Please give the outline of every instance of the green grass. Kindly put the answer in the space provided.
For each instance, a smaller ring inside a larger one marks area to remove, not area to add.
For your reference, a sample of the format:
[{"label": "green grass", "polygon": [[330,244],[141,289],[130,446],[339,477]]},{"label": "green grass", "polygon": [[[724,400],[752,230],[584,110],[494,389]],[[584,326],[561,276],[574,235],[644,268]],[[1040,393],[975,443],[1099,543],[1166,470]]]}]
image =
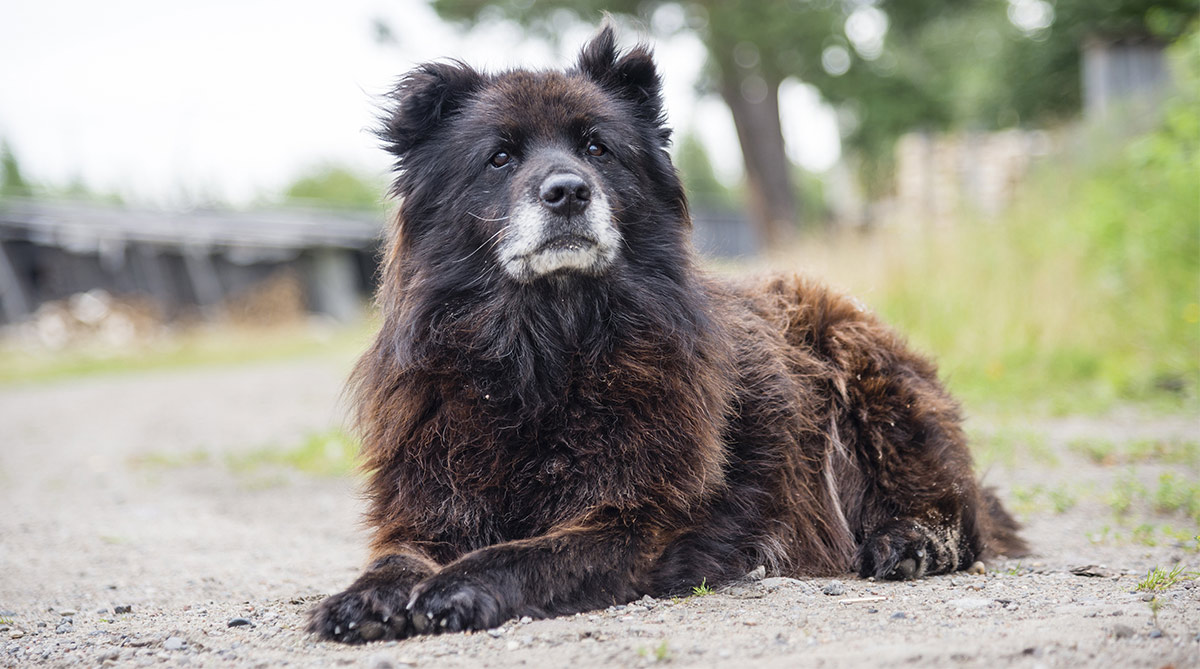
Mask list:
[{"label": "green grass", "polygon": [[1136,591],[1161,592],[1180,582],[1200,578],[1200,573],[1193,571],[1184,571],[1183,565],[1178,565],[1169,570],[1157,566],[1149,570],[1145,578],[1137,584]]},{"label": "green grass", "polygon": [[1192,440],[1177,440],[1143,439],[1120,444],[1105,439],[1081,438],[1068,442],[1068,448],[1096,464],[1104,466],[1145,463],[1180,464],[1195,469],[1200,469],[1200,442]]},{"label": "green grass", "polygon": [[651,650],[644,646],[640,646],[637,650],[639,656],[650,659],[657,663],[662,663],[669,662],[672,658],[668,642],[664,640],[658,645]]},{"label": "green grass", "polygon": [[298,444],[283,447],[269,446],[243,454],[234,454],[227,457],[226,462],[230,469],[236,473],[245,474],[255,473],[265,469],[276,468],[288,469],[319,476],[342,476],[350,474],[354,470],[357,463],[359,447],[358,441],[339,427],[311,433]]},{"label": "green grass", "polygon": [[96,346],[78,346],[59,351],[38,351],[10,347],[0,348],[0,385],[54,381],[59,379],[163,369],[174,369],[213,365],[233,365],[251,362],[284,360],[308,356],[329,355],[349,359],[365,348],[375,325],[372,320],[328,330],[303,326],[256,329],[232,326],[218,326],[198,328],[168,336],[162,340],[139,347],[115,349]]},{"label": "green grass", "polygon": [[715,590],[709,586],[707,586],[706,578],[703,578],[701,584],[692,588],[692,592],[694,596],[705,596],[714,594]]},{"label": "green grass", "polygon": [[841,234],[808,241],[773,255],[768,264],[773,269],[807,271],[857,296],[921,350],[937,358],[943,379],[970,410],[1006,413],[1094,413],[1131,403],[1158,410],[1195,411],[1200,403],[1200,149],[1200,37],[1192,37],[1174,52],[1183,65],[1179,92],[1167,106],[1156,130],[1134,138],[1114,139],[1115,132],[1088,131],[1064,139],[1065,150],[1030,173],[1007,212],[993,221],[975,220],[966,213],[956,225],[938,228],[901,227],[865,235]]},{"label": "green grass", "polygon": [[129,463],[135,467],[153,469],[172,469],[219,465],[261,487],[283,482],[284,478],[275,475],[281,472],[294,471],[315,476],[343,476],[351,474],[357,466],[359,442],[340,427],[309,432],[299,442],[285,445],[268,445],[242,453],[231,453],[218,458],[205,450],[197,450],[180,453],[147,453],[132,457]]}]

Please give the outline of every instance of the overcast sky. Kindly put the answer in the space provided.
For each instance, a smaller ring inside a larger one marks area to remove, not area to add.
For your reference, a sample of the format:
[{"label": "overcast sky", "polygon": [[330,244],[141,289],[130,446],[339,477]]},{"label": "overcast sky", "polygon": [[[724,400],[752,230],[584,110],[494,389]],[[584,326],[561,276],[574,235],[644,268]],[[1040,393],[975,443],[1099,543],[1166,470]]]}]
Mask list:
[{"label": "overcast sky", "polygon": [[[451,56],[492,71],[517,65],[548,66],[569,63],[591,29],[562,36],[560,52],[510,26],[488,26],[469,33],[440,21],[423,0],[215,0],[184,2],[169,0],[4,0],[0,5],[0,136],[14,148],[28,179],[61,186],[78,177],[94,189],[116,191],[133,200],[169,207],[213,197],[241,204],[271,196],[299,174],[327,161],[378,174],[386,172],[388,160],[371,134],[378,98],[401,73],[422,61]],[[732,182],[740,175],[740,156],[729,114],[717,98],[696,99],[695,85],[704,57],[699,41],[687,34],[654,43],[665,80],[669,118],[679,132],[692,128],[704,139],[720,176]],[[781,102],[790,155],[809,169],[826,169],[838,158],[838,144],[832,116],[808,86],[786,86]],[[395,45],[376,45],[372,27],[375,18],[383,18],[395,31]],[[633,44],[638,35],[621,34],[622,44]]]}]

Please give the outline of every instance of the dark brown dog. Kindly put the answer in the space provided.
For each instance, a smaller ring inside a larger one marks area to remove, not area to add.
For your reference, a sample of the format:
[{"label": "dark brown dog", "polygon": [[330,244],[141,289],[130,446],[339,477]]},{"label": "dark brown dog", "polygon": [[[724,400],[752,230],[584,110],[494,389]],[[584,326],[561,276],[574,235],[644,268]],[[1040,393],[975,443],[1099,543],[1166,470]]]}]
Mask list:
[{"label": "dark brown dog", "polygon": [[374,529],[371,565],[358,580],[314,609],[309,629],[331,640],[357,642],[423,633],[491,628],[512,617],[558,615],[729,581],[762,564],[771,575],[857,574],[896,580],[963,569],[988,550],[1010,554],[1023,548],[1012,518],[975,482],[956,404],[939,384],[934,367],[853,302],[797,277],[733,286],[707,279],[694,268],[685,195],[667,153],[658,74],[646,48],[619,55],[608,27],[584,48],[576,70],[482,74],[462,64],[426,64],[402,78],[382,135],[397,160],[395,192],[403,202],[382,275],[382,331],[355,371],[354,382]]}]

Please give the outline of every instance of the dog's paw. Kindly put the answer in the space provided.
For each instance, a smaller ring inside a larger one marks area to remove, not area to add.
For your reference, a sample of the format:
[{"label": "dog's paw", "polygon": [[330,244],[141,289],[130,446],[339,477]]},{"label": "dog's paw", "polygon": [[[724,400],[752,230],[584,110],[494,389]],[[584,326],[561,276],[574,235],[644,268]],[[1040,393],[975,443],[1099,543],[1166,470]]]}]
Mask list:
[{"label": "dog's paw", "polygon": [[308,631],[317,634],[323,639],[352,644],[403,638],[411,634],[411,628],[405,607],[409,598],[408,590],[381,585],[360,587],[356,584],[349,589],[325,599],[310,612]]},{"label": "dog's paw", "polygon": [[940,538],[918,523],[910,521],[900,521],[887,524],[875,531],[860,548],[858,556],[858,571],[860,578],[872,577],[891,580],[907,580],[952,570],[955,566],[952,561],[954,551],[950,549],[948,538]]},{"label": "dog's paw", "polygon": [[431,634],[490,629],[498,626],[511,616],[499,599],[489,587],[466,577],[443,573],[430,577],[415,587],[407,607],[412,626],[416,633]]}]

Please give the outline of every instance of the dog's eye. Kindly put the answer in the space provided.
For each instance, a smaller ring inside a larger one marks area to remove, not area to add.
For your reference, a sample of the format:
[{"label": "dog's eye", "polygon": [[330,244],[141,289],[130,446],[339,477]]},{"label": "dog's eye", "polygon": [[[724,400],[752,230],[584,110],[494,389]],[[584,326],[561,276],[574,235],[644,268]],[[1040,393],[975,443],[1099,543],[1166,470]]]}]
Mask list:
[{"label": "dog's eye", "polygon": [[588,144],[586,151],[588,155],[595,157],[603,156],[607,151],[603,145],[596,142],[592,142]]},{"label": "dog's eye", "polygon": [[494,167],[502,167],[510,162],[511,158],[510,154],[503,151],[501,151],[494,154],[490,159],[489,163]]}]

